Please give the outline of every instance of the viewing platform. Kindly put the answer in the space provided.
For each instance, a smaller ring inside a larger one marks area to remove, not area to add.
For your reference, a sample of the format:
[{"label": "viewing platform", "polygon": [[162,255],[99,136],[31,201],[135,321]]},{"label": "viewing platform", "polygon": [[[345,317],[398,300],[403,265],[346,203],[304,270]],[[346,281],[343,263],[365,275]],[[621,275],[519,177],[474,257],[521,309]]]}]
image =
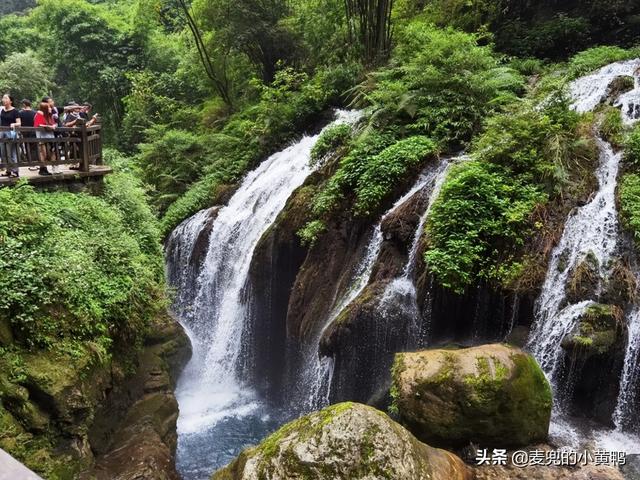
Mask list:
[{"label": "viewing platform", "polygon": [[[14,185],[22,179],[33,185],[47,185],[81,181],[101,180],[104,176],[112,172],[111,168],[103,164],[101,125],[87,126],[83,125],[78,127],[60,127],[55,129],[55,138],[36,138],[36,132],[42,129],[27,127],[17,127],[13,129],[6,127],[0,127],[0,132],[12,131],[16,132],[15,138],[0,138],[0,170],[4,171],[9,168],[15,168],[16,164],[8,163],[10,151],[14,150],[17,154],[17,166],[19,170],[19,177],[0,176],[0,187]],[[59,166],[59,173],[52,175],[39,175],[39,168],[44,165],[51,171],[54,165]],[[40,151],[45,147],[54,160],[42,162]]]}]

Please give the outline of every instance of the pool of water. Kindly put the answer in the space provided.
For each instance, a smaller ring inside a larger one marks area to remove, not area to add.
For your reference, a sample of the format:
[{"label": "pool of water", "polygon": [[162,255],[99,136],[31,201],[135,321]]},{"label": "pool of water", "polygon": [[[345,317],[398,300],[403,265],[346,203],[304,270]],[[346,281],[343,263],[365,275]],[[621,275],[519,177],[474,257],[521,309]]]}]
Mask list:
[{"label": "pool of water", "polygon": [[178,471],[184,480],[208,480],[215,471],[229,463],[246,447],[257,444],[286,421],[285,416],[260,402],[252,401],[248,403],[238,404],[231,408],[225,408],[215,414],[210,411],[209,424],[205,423],[186,425],[184,421],[180,423],[176,459]]}]

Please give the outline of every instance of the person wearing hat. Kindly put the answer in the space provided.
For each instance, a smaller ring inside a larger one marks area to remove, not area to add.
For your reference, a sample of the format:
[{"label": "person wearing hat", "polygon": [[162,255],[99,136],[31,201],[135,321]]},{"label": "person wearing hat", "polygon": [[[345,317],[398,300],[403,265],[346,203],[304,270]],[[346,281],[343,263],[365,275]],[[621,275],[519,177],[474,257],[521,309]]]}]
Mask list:
[{"label": "person wearing hat", "polygon": [[86,121],[86,125],[89,126],[95,125],[99,120],[99,114],[91,115],[92,106],[89,102],[82,103],[82,109],[80,112],[80,117]]},{"label": "person wearing hat", "polygon": [[70,104],[64,107],[63,126],[66,127],[73,127],[78,126],[79,122],[81,118],[80,113],[82,109],[80,105],[75,102],[71,102]]},{"label": "person wearing hat", "polygon": [[[81,116],[82,106],[74,102],[70,102],[64,109],[63,126],[67,128],[79,127],[84,121]],[[78,158],[80,151],[78,144],[68,144],[68,151],[64,154],[69,158],[73,157]],[[72,132],[65,135],[72,137],[78,137],[78,133]],[[79,165],[75,165],[68,167],[72,170],[79,170]]]}]

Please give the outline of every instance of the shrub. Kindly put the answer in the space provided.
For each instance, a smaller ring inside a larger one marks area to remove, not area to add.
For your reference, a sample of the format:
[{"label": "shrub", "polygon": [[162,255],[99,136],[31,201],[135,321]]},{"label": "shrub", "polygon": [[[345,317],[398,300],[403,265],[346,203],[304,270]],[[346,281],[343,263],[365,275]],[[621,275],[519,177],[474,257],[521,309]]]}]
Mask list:
[{"label": "shrub", "polygon": [[627,162],[637,167],[640,163],[640,125],[636,125],[629,134],[626,138],[624,143],[625,159]]},{"label": "shrub", "polygon": [[28,186],[0,190],[0,249],[0,316],[9,319],[19,340],[30,347],[50,347],[62,342],[94,342],[107,352],[115,339],[126,339],[128,345],[134,345],[142,337],[148,322],[163,306],[162,256],[157,241],[157,231],[152,215],[140,202],[142,197],[137,187],[123,177],[115,177],[107,187],[109,203],[102,199],[81,194],[59,193],[38,193]]},{"label": "shrub", "polygon": [[474,161],[455,167],[444,183],[441,194],[434,204],[427,225],[429,244],[424,257],[440,284],[462,293],[465,288],[480,281],[490,281],[506,287],[521,273],[523,248],[527,239],[536,229],[531,216],[537,206],[569,187],[570,171],[579,170],[586,160],[592,160],[591,140],[580,127],[580,117],[568,108],[567,101],[561,97],[549,100],[544,108],[537,108],[529,102],[520,102],[508,111],[488,120],[485,132],[473,145]]},{"label": "shrub", "polygon": [[568,73],[570,78],[576,78],[591,72],[610,63],[630,59],[636,57],[638,53],[637,49],[633,49],[627,50],[619,47],[611,46],[601,46],[588,49],[573,56],[568,65]]},{"label": "shrub", "polygon": [[519,268],[516,255],[531,230],[528,219],[535,206],[547,198],[541,190],[520,180],[507,168],[478,161],[473,161],[453,168],[442,189],[440,196],[433,206],[427,225],[429,244],[425,257],[430,270],[442,285],[459,293],[479,280],[503,281],[511,277]]},{"label": "shrub", "polygon": [[330,213],[340,205],[347,195],[352,196],[368,166],[376,155],[395,142],[395,136],[391,133],[381,133],[375,130],[369,130],[360,136],[355,142],[350,152],[341,159],[337,170],[315,197],[312,208],[313,214],[319,217]]},{"label": "shrub", "polygon": [[600,131],[604,138],[613,145],[620,148],[625,142],[625,131],[626,129],[619,109],[607,106],[602,113],[600,127]]},{"label": "shrub", "polygon": [[510,102],[523,87],[523,79],[515,70],[501,65],[501,58],[488,46],[479,46],[477,36],[449,29],[443,30],[428,26],[421,22],[412,22],[404,31],[393,54],[391,67],[373,73],[368,81],[361,86],[359,101],[370,106],[372,113],[372,124],[378,126],[391,125],[410,134],[428,136],[448,147],[456,147],[468,141],[485,116]]},{"label": "shrub", "polygon": [[515,174],[526,174],[533,175],[533,182],[546,184],[549,191],[560,187],[565,178],[570,159],[581,146],[582,138],[578,135],[579,116],[569,108],[569,101],[561,95],[548,99],[544,108],[539,108],[527,101],[522,101],[515,104],[504,114],[494,116],[487,121],[485,132],[474,142],[473,149],[481,160],[503,165],[513,169]]},{"label": "shrub", "polygon": [[634,173],[630,173],[623,176],[619,189],[621,212],[621,216],[624,224],[632,233],[636,244],[640,247],[640,176]]},{"label": "shrub", "polygon": [[436,152],[436,144],[427,137],[415,136],[397,142],[373,157],[357,180],[355,209],[356,213],[367,215],[376,211],[393,190],[395,186],[403,180],[408,172],[415,171],[416,167],[422,164],[426,158]]},{"label": "shrub", "polygon": [[154,202],[160,212],[164,212],[169,205],[179,195],[185,192],[188,186],[197,179],[205,165],[205,150],[201,138],[196,134],[182,130],[175,130],[162,127],[156,127],[147,135],[153,140],[149,143],[140,145],[140,154],[135,158],[142,175],[153,188]]},{"label": "shrub", "polygon": [[352,129],[350,125],[344,124],[339,124],[326,129],[323,132],[318,139],[311,152],[310,158],[312,165],[316,165],[321,162],[324,158],[336,151],[338,148],[346,145],[350,139],[352,134]]}]

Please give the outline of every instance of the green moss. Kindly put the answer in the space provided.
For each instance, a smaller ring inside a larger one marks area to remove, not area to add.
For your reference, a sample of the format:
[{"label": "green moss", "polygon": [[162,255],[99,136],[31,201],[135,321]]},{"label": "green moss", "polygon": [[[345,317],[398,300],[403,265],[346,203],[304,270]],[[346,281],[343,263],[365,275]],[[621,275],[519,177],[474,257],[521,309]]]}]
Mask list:
[{"label": "green moss", "polygon": [[393,364],[391,370],[391,374],[392,384],[390,390],[391,403],[389,407],[389,413],[393,415],[398,415],[399,413],[398,403],[400,396],[399,386],[400,382],[400,376],[405,367],[404,366],[403,353],[396,353]]},{"label": "green moss", "polygon": [[543,372],[533,357],[529,355],[515,355],[511,358],[515,365],[515,369],[512,376],[512,381],[508,383],[508,397],[512,402],[507,423],[515,427],[509,433],[509,437],[520,443],[545,440],[547,436],[552,404],[552,393],[551,388]]},{"label": "green moss", "polygon": [[609,351],[617,343],[621,329],[621,324],[623,317],[623,311],[617,305],[597,304],[592,304],[586,308],[580,318],[576,328],[563,342],[562,346],[566,349],[571,349],[584,358],[594,355],[601,355]]},{"label": "green moss", "polygon": [[626,128],[623,122],[620,110],[611,106],[605,106],[601,108],[600,119],[600,131],[604,138],[615,147],[621,147],[625,141]]},{"label": "green moss", "polygon": [[[396,402],[401,418],[419,438],[429,444],[456,446],[471,441],[489,445],[521,445],[546,439],[551,410],[551,391],[544,375],[533,358],[523,353],[513,353],[510,358],[514,362],[513,366],[504,364],[497,355],[480,355],[475,357],[475,372],[461,376],[456,352],[438,352],[436,356],[442,364],[437,372],[423,379],[408,391],[398,394]],[[400,371],[395,371],[393,376],[396,392],[400,390]],[[429,360],[429,353],[425,351],[425,359]],[[419,368],[418,362],[411,368]]]},{"label": "green moss", "polygon": [[481,411],[491,411],[495,402],[499,400],[497,398],[500,394],[506,380],[509,372],[506,366],[501,363],[497,358],[491,357],[491,366],[488,357],[479,357],[476,361],[477,374],[473,375],[468,375],[463,378],[463,382],[469,387],[469,397],[474,404],[475,408]]}]

